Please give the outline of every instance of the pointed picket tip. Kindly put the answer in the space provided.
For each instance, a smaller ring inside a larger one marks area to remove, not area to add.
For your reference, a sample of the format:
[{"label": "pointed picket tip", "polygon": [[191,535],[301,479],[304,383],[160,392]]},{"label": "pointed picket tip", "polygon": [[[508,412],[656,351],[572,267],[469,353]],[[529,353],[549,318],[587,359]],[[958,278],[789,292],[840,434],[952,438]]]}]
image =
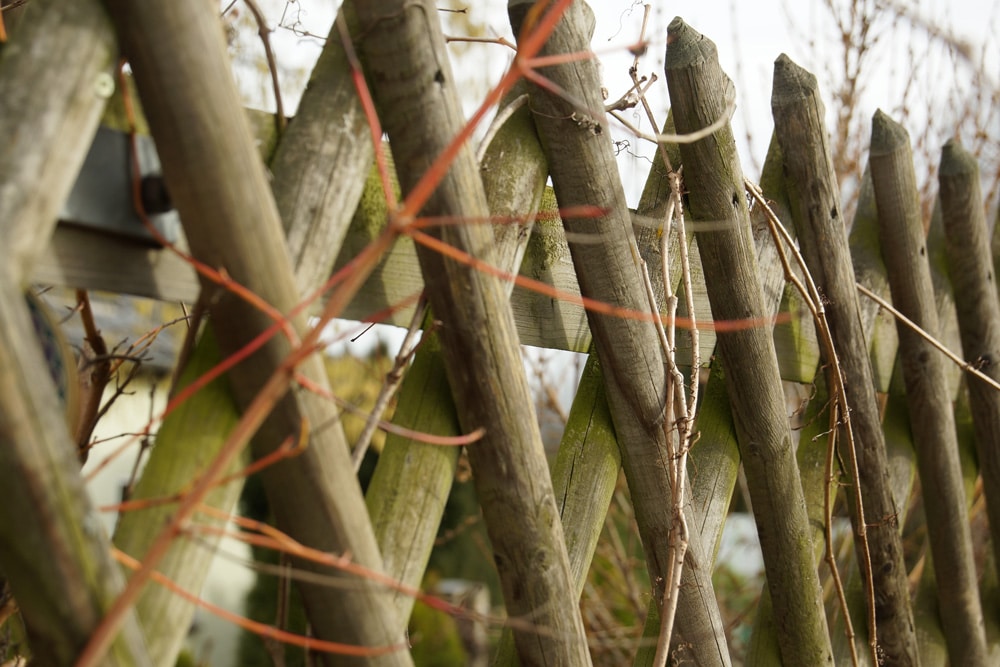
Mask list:
[{"label": "pointed picket tip", "polygon": [[667,37],[667,47],[665,65],[665,70],[678,69],[718,60],[717,48],[714,42],[687,24],[679,15],[673,19],[668,26]]},{"label": "pointed picket tip", "polygon": [[786,105],[807,98],[816,96],[818,89],[818,81],[814,75],[794,62],[790,57],[783,53],[775,60],[774,67],[771,104],[773,108]]},{"label": "pointed picket tip", "polygon": [[891,153],[905,145],[909,145],[910,141],[909,134],[905,128],[880,109],[873,114],[870,148],[870,154],[874,156]]},{"label": "pointed picket tip", "polygon": [[978,173],[979,169],[975,156],[965,149],[959,139],[951,138],[943,145],[938,175],[940,180],[945,180],[951,177],[958,177]]}]

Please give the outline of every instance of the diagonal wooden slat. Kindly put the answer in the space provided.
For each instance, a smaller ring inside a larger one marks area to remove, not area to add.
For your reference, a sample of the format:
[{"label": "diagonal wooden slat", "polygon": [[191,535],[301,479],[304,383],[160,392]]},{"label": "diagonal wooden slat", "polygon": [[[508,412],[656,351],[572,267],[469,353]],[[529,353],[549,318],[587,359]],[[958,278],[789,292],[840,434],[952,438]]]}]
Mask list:
[{"label": "diagonal wooden slat", "polygon": [[[562,219],[566,230],[574,235],[570,248],[581,291],[585,296],[632,310],[650,311],[638,264],[639,255],[610,140],[606,134],[599,79],[594,61],[585,59],[540,69],[540,73],[572,97],[572,101],[535,84],[530,98],[540,138],[548,156],[556,196],[561,208],[585,205],[597,207],[602,216]],[[653,323],[588,312],[588,319],[602,367],[606,394],[621,448],[622,462],[635,510],[656,602],[662,601],[671,551],[669,540],[672,517],[667,505],[671,496],[666,457],[667,447],[665,428],[666,370]],[[681,587],[675,636],[678,644],[692,647],[689,656],[699,664],[728,664],[729,658],[719,610],[712,591],[710,572],[699,535],[693,534],[686,553],[684,583]],[[573,3],[541,53],[548,56],[588,52],[593,15],[583,2]],[[530,2],[510,2],[509,9],[515,34],[529,26]]]},{"label": "diagonal wooden slat", "polygon": [[[817,79],[783,55],[775,61],[772,100],[776,136],[781,145],[794,222],[805,262],[820,293],[826,298],[825,311],[848,404],[840,407],[841,421],[850,420],[854,439],[851,444],[842,426],[839,441],[842,461],[851,461],[851,453],[842,449],[853,445],[857,458],[858,479],[848,482],[859,487],[863,510],[861,516],[851,493],[848,502],[857,537],[867,532],[867,545],[863,550],[861,539],[854,540],[859,562],[871,568],[874,624],[876,620],[878,653],[887,665],[913,665],[919,662],[896,504],[892,496],[887,452],[881,425],[865,334],[861,325],[859,302],[841,209],[839,189],[823,122],[825,108],[819,97]],[[834,382],[827,368],[828,387]]]},{"label": "diagonal wooden slat", "polygon": [[[195,257],[213,268],[220,268],[279,311],[288,314],[299,301],[299,292],[269,181],[241,107],[222,36],[212,8],[197,0],[162,4],[107,2],[129,58],[152,134],[157,143],[167,185],[183,221],[185,234]],[[350,554],[353,561],[377,571],[382,563],[333,404],[310,391],[292,391],[279,402],[252,441],[253,456],[264,457],[285,440],[309,428],[309,446],[300,454],[261,473],[279,527],[301,542],[322,551]],[[380,586],[321,565],[296,561],[297,566],[341,579],[346,586],[335,588],[316,583],[301,583],[300,590],[317,638],[375,648],[396,645],[402,640],[388,593]],[[210,317],[223,357],[235,353],[273,324],[269,316],[229,292],[211,290],[208,296]],[[237,402],[246,408],[294,349],[281,333],[229,372]],[[376,657],[326,657],[328,664],[411,665],[408,651],[400,650]],[[304,357],[296,372],[321,389],[328,386],[322,360],[314,354]],[[290,319],[294,329],[304,331],[304,315]]]},{"label": "diagonal wooden slat", "polygon": [[[419,588],[437,535],[454,477],[459,455],[458,448],[432,445],[389,433],[366,494],[366,501],[385,561],[387,573],[408,586]],[[494,226],[496,262],[503,271],[513,271],[521,259],[532,226],[531,219],[542,201],[547,167],[525,107],[504,123],[486,149],[480,168],[490,213],[503,219],[513,216],[527,216],[524,224],[498,224]],[[458,435],[461,431],[447,378],[441,342],[435,331],[425,333],[400,388],[393,421],[415,431],[441,435]],[[412,596],[398,595],[394,598],[402,621],[409,619],[413,604]],[[517,85],[499,106],[504,109],[524,91]],[[549,201],[548,213],[554,212],[554,203]]]},{"label": "diagonal wooden slat", "polygon": [[[588,665],[590,658],[570,577],[566,550],[531,395],[523,369],[516,330],[503,284],[496,278],[444,256],[437,249],[419,246],[417,251],[432,312],[441,323],[438,330],[451,390],[464,429],[486,428],[484,437],[467,449],[509,615],[522,620],[515,629],[515,642],[525,664]],[[402,192],[410,195],[463,126],[462,115],[435,6],[430,2],[351,3],[359,18],[357,38],[383,126],[390,138]],[[488,216],[489,208],[470,146],[461,146],[420,213],[477,220]],[[428,229],[429,235],[489,263],[494,263],[492,230],[482,225],[462,224]]]}]

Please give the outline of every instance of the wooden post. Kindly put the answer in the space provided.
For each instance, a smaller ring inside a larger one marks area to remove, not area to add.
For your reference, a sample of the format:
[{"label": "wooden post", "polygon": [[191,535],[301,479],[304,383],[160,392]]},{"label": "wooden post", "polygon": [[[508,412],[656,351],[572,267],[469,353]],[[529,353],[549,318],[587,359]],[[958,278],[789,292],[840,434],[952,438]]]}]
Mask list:
[{"label": "wooden post", "polygon": [[[521,624],[513,631],[522,662],[531,664],[590,665],[583,625],[570,579],[568,559],[531,395],[523,369],[515,325],[504,287],[498,279],[420,244],[417,251],[431,308],[441,325],[439,331],[451,389],[461,423],[468,432],[483,427],[486,435],[467,449],[510,616],[538,625],[543,631]],[[445,45],[433,2],[353,2],[358,18],[358,40],[382,123],[390,138],[402,190],[409,194],[462,127],[463,120]],[[478,220],[490,214],[471,147],[462,146],[420,213]],[[429,235],[489,263],[493,263],[493,230],[477,223],[431,227]]]},{"label": "wooden post", "polygon": [[[605,213],[592,217],[564,217],[563,225],[572,236],[570,249],[582,295],[631,310],[647,312],[651,309],[644,291],[632,225],[606,125],[595,61],[584,59],[542,69],[540,73],[571,94],[573,102],[538,86],[532,86],[531,103],[560,208],[590,205]],[[652,323],[588,311],[588,320],[603,373],[605,387],[646,558],[655,604],[662,601],[671,553],[669,500],[671,496],[664,419],[667,382],[663,355]],[[710,568],[697,532],[691,530],[673,636],[675,646],[685,645],[682,656],[700,665],[724,665],[730,662],[718,605],[711,593]],[[584,2],[572,3],[540,53],[549,56],[589,51],[593,18]],[[513,33],[519,34],[532,3],[521,0],[509,3]]]},{"label": "wooden post", "polygon": [[[621,469],[621,453],[604,387],[605,380],[596,351],[592,345],[577,388],[552,470],[553,485],[560,508],[577,596],[582,595]],[[636,214],[640,218],[656,219],[665,214],[669,190],[662,156],[656,152]],[[641,227],[637,230],[637,243],[641,254],[656,254],[660,253],[657,229],[650,227]],[[510,639],[505,632],[493,664],[497,667],[513,666],[517,664]],[[654,615],[658,619],[659,603],[651,599],[646,626],[654,633],[651,640],[654,644],[659,631],[659,623],[651,624],[648,619]],[[676,243],[672,243],[671,252],[677,252]],[[679,267],[674,263],[675,273],[679,275]],[[679,163],[679,154],[671,158]],[[651,656],[656,646],[649,646]],[[651,266],[659,265],[650,261]]]},{"label": "wooden post", "polygon": [[[217,19],[211,7],[199,0],[146,4],[107,0],[132,67],[153,137],[157,142],[167,184],[182,219],[193,254],[210,267],[219,268],[282,313],[289,313],[300,300],[282,228],[266,172],[243,114]],[[288,437],[297,437],[303,428],[310,429],[310,443],[301,454],[269,468],[261,474],[279,527],[304,544],[323,551],[350,554],[353,561],[376,571],[381,569],[381,559],[333,403],[309,391],[295,391],[281,400],[255,437],[251,448],[257,458],[268,455]],[[300,588],[311,623],[318,638],[378,648],[401,642],[391,599],[380,586],[320,565],[296,560],[296,566],[346,580],[343,588],[302,582]],[[273,324],[270,316],[229,292],[209,286],[211,320],[224,357],[238,351]],[[231,384],[240,406],[248,406],[294,349],[281,333],[230,372]],[[412,664],[405,649],[373,658],[327,657],[327,663],[397,665]],[[315,354],[303,359],[296,371],[320,388],[329,386],[321,359]],[[297,331],[305,330],[304,316],[290,320]]]},{"label": "wooden post", "polygon": [[[273,175],[272,188],[285,231],[300,293],[305,297],[327,281],[351,220],[351,213],[357,208],[374,155],[368,124],[357,93],[338,25],[334,22],[297,109],[295,120],[282,134],[270,164]],[[342,8],[336,21],[344,21]]]},{"label": "wooden post", "polygon": [[[370,138],[366,136],[367,120],[361,112],[340,37],[334,26],[311,78],[311,82],[298,107],[296,121],[282,133],[271,166],[273,191],[289,240],[289,250],[295,264],[296,282],[305,297],[328,277],[363,188],[373,153]],[[191,482],[218,452],[240,415],[227,382],[216,381],[165,418],[132,499],[159,498],[173,494]],[[147,629],[147,641],[153,662],[166,667],[175,663],[195,610],[195,605],[165,588],[153,585],[145,590],[136,605],[141,617],[164,620]],[[158,570],[184,590],[200,591],[209,572],[207,566],[216,536],[204,535],[200,541],[177,540]],[[172,505],[156,505],[148,509],[124,513],[115,531],[115,545],[131,554],[143,554],[173,511]],[[185,386],[223,360],[210,325],[195,346],[179,386]],[[225,512],[232,512],[242,489],[242,480],[234,480],[205,501]],[[263,161],[268,159],[272,141],[258,141]],[[264,124],[273,134],[273,123]]]},{"label": "wooden post", "polygon": [[[801,251],[815,284],[827,300],[825,306],[826,318],[838,358],[825,363],[839,363],[848,404],[840,407],[842,420],[850,420],[860,477],[852,482],[860,486],[864,516],[859,516],[852,493],[847,496],[855,533],[855,546],[862,569],[870,568],[873,589],[865,594],[874,596],[874,611],[877,622],[879,657],[888,665],[913,665],[919,662],[899,527],[898,510],[891,493],[888,462],[865,336],[861,324],[855,280],[840,203],[840,195],[824,121],[825,108],[819,96],[817,79],[782,54],[775,63],[772,102],[776,136],[781,144],[794,223],[800,242]],[[851,446],[842,427],[838,441],[840,448]],[[867,533],[868,549],[863,549],[859,535]],[[850,453],[842,451],[841,460],[850,460]]]},{"label": "wooden post", "polygon": [[[807,665],[833,664],[817,572],[814,568],[807,516],[790,433],[773,341],[767,326],[718,332],[718,349],[724,365],[726,381],[764,559],[770,593],[780,628],[778,635],[784,663]],[[752,238],[742,173],[729,124],[709,137],[681,147],[692,219],[712,223],[712,229],[696,231],[714,320],[733,321],[766,318]],[[668,45],[665,68],[677,132],[688,133],[703,129],[725,116],[735,94],[732,83],[719,67],[715,44],[676,17],[668,26]]]},{"label": "wooden post", "polygon": [[[388,574],[408,586],[419,587],[435,541],[456,470],[459,449],[420,442],[389,432],[366,495],[366,501]],[[490,212],[504,220],[517,216],[526,216],[525,224],[499,224],[494,227],[498,266],[505,271],[517,272],[532,226],[531,217],[538,211],[548,170],[526,107],[522,107],[502,126],[488,146],[481,165],[481,174]],[[438,334],[428,327],[401,386],[393,422],[413,430],[438,435],[458,435],[461,431],[446,374],[444,357]],[[403,624],[409,619],[414,601],[411,596],[397,594],[394,598]],[[524,91],[515,89],[501,104],[502,109]],[[509,294],[512,282],[502,285]]]},{"label": "wooden post", "polygon": [[[985,213],[983,208],[978,166],[974,157],[955,140],[949,140],[943,148],[939,172],[940,196],[944,227],[947,267],[954,291],[964,358],[994,380],[1000,379],[1000,307],[987,237]],[[982,475],[994,553],[1000,563],[1000,393],[976,377],[966,376],[980,468]]]},{"label": "wooden post", "polygon": [[[987,664],[984,627],[971,548],[971,538],[959,463],[954,418],[942,356],[927,341],[898,321],[900,355],[922,489],[942,613],[942,622],[952,664],[973,665]],[[870,162],[879,219],[879,237],[895,307],[934,337],[938,335],[938,318],[935,308],[908,132],[879,110],[873,117]]]},{"label": "wooden post", "polygon": [[[714,359],[706,389],[697,417],[696,429],[701,435],[698,446],[691,451],[692,470],[697,470],[692,487],[695,506],[703,513],[701,531],[706,547],[714,553],[720,541],[740,466],[738,440],[726,387],[724,364],[718,359]],[[770,316],[778,315],[783,306],[783,296],[788,289],[775,245],[763,215],[756,209],[751,215],[754,242],[766,313]],[[791,313],[793,319],[788,323],[800,333],[798,345],[779,351],[779,366],[800,370],[782,374],[782,379],[808,383],[812,377],[801,373],[815,358],[814,340],[810,340],[810,324],[795,320],[809,316],[806,312]],[[787,219],[788,203],[782,171],[781,152],[773,136],[763,166],[759,185],[779,218]],[[705,471],[716,471],[711,476]]]},{"label": "wooden post", "polygon": [[[810,527],[815,561],[819,562],[824,550],[824,541],[826,474],[825,468],[826,454],[825,438],[814,442],[813,437],[828,431],[828,422],[818,417],[826,403],[824,386],[820,382],[800,421],[806,425],[799,434],[799,442],[796,453]],[[789,188],[784,173],[784,156],[776,136],[773,134],[763,167],[760,185],[770,207],[790,235],[795,237],[796,232],[792,217]],[[770,596],[765,589],[755,618],[747,651],[747,664],[764,666],[778,663],[781,659],[773,606]],[[760,271],[765,274],[769,266],[776,268],[781,265],[778,257],[768,258],[758,251],[758,263]],[[767,225],[763,211],[756,207],[750,213],[755,228]],[[802,355],[802,365],[812,358],[814,372],[816,359],[810,355]],[[796,328],[800,332],[814,326],[809,314],[810,323]],[[773,241],[767,230],[768,248],[773,250]],[[786,294],[796,288],[786,284]],[[833,638],[835,650],[836,634]]]},{"label": "wooden post", "polygon": [[[153,501],[149,507],[121,512],[113,540],[117,548],[138,558],[145,553],[175,511],[175,504],[154,502],[180,492],[205,469],[239,419],[239,410],[226,379],[219,378],[200,390],[196,397],[181,405],[165,419],[156,434],[156,442],[129,501]],[[162,667],[174,666],[191,627],[196,605],[164,586],[152,585],[145,588],[136,605],[140,619],[144,619],[148,649],[153,664]],[[207,533],[195,540],[178,538],[157,569],[183,590],[199,593],[205,581],[221,536]],[[215,367],[222,359],[214,336],[209,327],[195,349],[178,383],[177,389],[187,386]],[[233,512],[243,486],[241,477],[211,492],[204,503],[227,513]],[[201,515],[192,524],[222,527],[226,522]],[[237,472],[250,459],[245,455],[233,463],[230,472]]]}]

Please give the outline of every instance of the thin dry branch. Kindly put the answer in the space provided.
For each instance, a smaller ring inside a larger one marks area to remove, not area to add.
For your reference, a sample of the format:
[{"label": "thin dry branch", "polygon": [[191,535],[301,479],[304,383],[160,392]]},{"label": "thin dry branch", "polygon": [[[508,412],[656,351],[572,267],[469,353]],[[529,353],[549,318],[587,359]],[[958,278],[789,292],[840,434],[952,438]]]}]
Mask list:
[{"label": "thin dry branch", "polygon": [[[549,159],[555,192],[561,207],[595,204],[602,212],[594,217],[564,217],[563,225],[571,236],[570,249],[581,291],[588,299],[613,304],[619,311],[645,311],[648,320],[649,302],[642,285],[631,220],[617,173],[612,147],[605,134],[606,122],[596,68],[591,60],[574,56],[589,52],[589,29],[594,19],[582,2],[570,9],[571,20],[555,32],[545,49],[555,64],[545,70],[546,79],[531,91],[535,122]],[[604,385],[622,454],[622,462],[635,508],[657,607],[662,600],[672,558],[670,542],[671,515],[663,511],[663,500],[671,498],[670,463],[664,426],[668,399],[664,359],[655,328],[631,319],[609,316],[615,309],[587,314],[602,367]],[[686,585],[682,586],[673,643],[686,642],[694,647],[692,656],[702,664],[727,664],[729,659],[717,604],[712,595],[706,556],[700,540],[692,540],[686,553]],[[519,19],[530,22],[531,3],[511,3],[510,16],[517,32]],[[571,88],[571,97],[560,92]]]},{"label": "thin dry branch", "polygon": [[[785,627],[778,637],[783,661],[794,664],[824,664],[833,660],[829,636],[820,598],[820,586],[807,537],[809,530],[799,471],[794,457],[774,343],[768,331],[748,330],[719,334],[717,347],[725,368],[725,377],[743,464],[752,497],[772,602]],[[697,142],[680,146],[688,192],[688,208],[694,220],[726,220],[722,230],[696,230],[713,317],[759,316],[765,309],[741,170],[732,132],[727,123],[716,133]],[[676,17],[669,25],[665,69],[676,129],[682,133],[699,130],[725,116],[735,97],[735,87],[719,66],[715,44]]]},{"label": "thin dry branch", "polygon": [[75,430],[76,444],[81,463],[85,463],[88,457],[91,437],[97,422],[104,390],[111,378],[111,365],[106,344],[95,323],[88,295],[85,290],[77,290],[76,296],[85,333],[85,341],[93,355],[92,360],[89,354],[83,354],[89,361],[88,387],[85,404],[81,406],[81,413]]},{"label": "thin dry branch", "polygon": [[[823,302],[805,262],[786,230],[772,210],[758,187],[747,179],[745,187],[758,205],[764,210],[787,280],[798,290],[811,313],[826,355],[836,396],[830,411],[831,424],[827,458],[825,506],[826,524],[824,528],[826,539],[826,558],[837,593],[849,638],[853,639],[854,633],[841,578],[836,565],[833,548],[832,501],[835,494],[833,468],[838,426],[842,427],[848,441],[847,448],[852,479],[858,479],[858,461],[843,375],[825,313]],[[855,534],[861,546],[862,570],[866,583],[870,643],[874,664],[878,664],[877,631],[875,624],[875,606],[870,557],[866,535],[863,504],[860,485],[855,484],[853,501],[859,518],[859,527]],[[794,273],[786,255],[786,249],[793,257],[804,278],[805,284]],[[859,660],[851,640],[852,663],[857,665]]]},{"label": "thin dry branch", "polygon": [[858,292],[877,303],[883,309],[890,313],[893,317],[915,333],[939,351],[950,361],[965,372],[971,375],[996,390],[1000,392],[1000,383],[982,372],[975,364],[967,361],[950,349],[943,343],[897,309],[890,303],[860,283],[856,283]]},{"label": "thin dry branch", "polygon": [[362,431],[352,451],[352,458],[356,473],[359,469],[380,421],[381,417],[402,381],[405,370],[416,350],[417,336],[421,329],[427,309],[426,298],[422,298],[414,312],[410,325],[400,346],[393,366],[386,377]]},{"label": "thin dry branch", "polygon": [[[683,573],[684,559],[689,543],[689,531],[684,506],[687,489],[687,455],[692,443],[692,431],[698,396],[700,364],[699,335],[696,326],[687,238],[683,213],[682,184],[680,172],[674,171],[664,142],[658,142],[658,149],[667,170],[670,193],[660,233],[661,277],[667,316],[667,323],[658,323],[656,327],[666,361],[667,393],[665,411],[668,416],[664,421],[665,436],[670,450],[669,476],[671,485],[672,517],[670,540],[673,556],[670,560],[660,612],[660,626],[653,663],[659,667],[667,665]],[[692,321],[690,400],[685,404],[684,379],[676,364],[675,330],[678,303],[671,278],[669,240],[675,230],[681,261],[681,277],[685,291],[687,311]],[[638,51],[629,72],[648,121],[656,134],[660,136],[658,125],[647,100],[638,75]],[[651,312],[659,311],[645,262],[640,261]],[[639,42],[643,42],[651,5],[645,5]],[[650,84],[657,79],[653,74]],[[676,441],[673,432],[676,428]]]},{"label": "thin dry branch", "polygon": [[279,82],[277,64],[270,41],[270,35],[272,30],[268,28],[266,18],[258,6],[255,0],[243,0],[253,15],[258,27],[258,34],[264,49],[270,75],[275,102],[275,125],[279,135],[284,131],[287,121],[284,110],[284,105]]},{"label": "thin dry branch", "polygon": [[[900,360],[921,485],[940,605],[948,611],[940,616],[950,658],[954,664],[984,664],[988,662],[981,601],[977,583],[952,403],[943,361],[926,339],[900,320],[896,320]],[[895,306],[934,335],[939,326],[923,224],[921,220],[910,138],[904,127],[879,110],[872,119],[870,166],[878,214],[878,236]]]},{"label": "thin dry branch", "polygon": [[[288,632],[271,625],[256,621],[239,615],[206,601],[201,597],[182,588],[158,571],[154,571],[149,575],[152,581],[168,589],[175,594],[220,618],[257,635],[265,639],[273,639],[283,643],[335,655],[361,657],[374,657],[407,649],[407,643],[381,647],[371,647],[332,642]],[[141,569],[141,562],[116,548],[113,552],[114,557],[130,570],[137,571]]]},{"label": "thin dry branch", "polygon": [[[687,493],[687,454],[693,443],[692,429],[698,397],[700,363],[697,332],[697,327],[693,327],[690,397],[685,396],[685,380],[677,365],[673,322],[676,316],[678,299],[672,293],[667,240],[671,229],[676,229],[681,258],[681,276],[685,288],[687,310],[693,320],[695,312],[691,287],[691,273],[688,257],[680,174],[671,171],[668,175],[671,191],[661,239],[662,273],[668,319],[669,334],[663,331],[663,325],[658,326],[666,360],[668,386],[666,411],[668,416],[664,421],[665,436],[669,449],[669,471],[671,486],[671,513],[670,544],[673,551],[669,564],[660,616],[660,632],[657,642],[654,665],[664,667],[668,661],[673,627],[680,594],[685,555],[689,544],[689,530],[684,506]],[[647,273],[643,272],[652,309],[657,309]]]}]

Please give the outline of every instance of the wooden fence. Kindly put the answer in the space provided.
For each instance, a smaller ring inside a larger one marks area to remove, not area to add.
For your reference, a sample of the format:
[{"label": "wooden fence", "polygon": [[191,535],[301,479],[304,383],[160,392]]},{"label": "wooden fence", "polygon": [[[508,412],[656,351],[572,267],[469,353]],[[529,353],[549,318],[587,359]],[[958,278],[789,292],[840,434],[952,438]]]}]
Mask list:
[{"label": "wooden fence", "polygon": [[[677,541],[664,406],[669,379],[636,259],[654,268],[686,247],[691,254],[694,315],[717,324],[702,331],[698,347],[708,375],[696,416],[684,507],[688,536],[669,659],[682,664],[727,665],[732,661],[710,574],[742,464],[768,574],[745,663],[801,665],[847,663],[986,665],[998,659],[996,556],[976,571],[968,513],[980,473],[988,514],[1000,522],[1000,392],[952,363],[873,299],[878,296],[996,381],[1000,313],[975,161],[954,141],[944,147],[940,167],[940,203],[925,238],[907,132],[881,111],[873,118],[870,162],[848,237],[815,78],[781,55],[774,67],[775,132],[756,194],[746,187],[728,124],[694,143],[665,144],[671,166],[683,166],[686,210],[694,235],[659,244],[671,181],[661,154],[635,212],[627,211],[604,122],[595,65],[585,60],[539,69],[563,94],[518,82],[500,104],[517,108],[478,159],[466,143],[451,145],[463,128],[440,31],[429,3],[350,3],[334,27],[295,119],[272,145],[244,121],[217,26],[204,3],[191,0],[137,7],[125,2],[100,2],[36,2],[0,53],[0,126],[14,141],[0,152],[0,215],[6,254],[0,286],[0,461],[0,567],[21,612],[34,656],[43,664],[173,664],[195,607],[178,590],[199,591],[220,521],[206,506],[231,513],[243,483],[223,478],[252,458],[277,461],[261,473],[283,537],[260,536],[292,554],[318,649],[337,652],[329,664],[413,664],[402,640],[458,464],[458,451],[390,432],[366,497],[361,495],[333,403],[320,397],[327,384],[298,302],[332,274],[342,277],[313,313],[408,323],[416,297],[423,286],[435,321],[401,384],[394,424],[437,436],[480,435],[467,448],[510,619],[494,664],[589,664],[593,659],[577,606],[619,474],[624,469],[653,585],[644,641],[637,643],[635,664],[652,664]],[[113,538],[113,546],[143,563],[124,578],[94,517],[61,419],[22,295],[30,281],[201,302],[210,322],[193,347],[177,387],[190,387],[224,359],[254,351],[165,417],[145,473]],[[194,263],[171,252],[67,224],[52,227],[106,104],[116,33],[129,61]],[[695,133],[729,114],[735,94],[710,41],[676,18],[668,35],[666,74],[676,132]],[[517,343],[591,353],[551,472],[545,460]],[[592,23],[584,3],[557,3],[561,21],[515,1],[510,10],[524,58],[587,51]],[[352,33],[395,161],[402,208],[389,208],[342,33]],[[838,599],[820,590],[833,502],[840,489],[854,527],[855,567],[843,573],[852,640]],[[902,529],[919,485],[929,548],[917,567],[903,560]],[[814,387],[795,446],[781,381]],[[426,218],[517,220],[517,224],[410,225],[418,213]],[[691,337],[681,331],[677,359],[690,359]],[[562,220],[544,192],[550,174]],[[798,246],[775,241],[779,228],[799,239]],[[233,295],[232,279],[256,297]],[[669,292],[682,283],[674,261]]]}]

